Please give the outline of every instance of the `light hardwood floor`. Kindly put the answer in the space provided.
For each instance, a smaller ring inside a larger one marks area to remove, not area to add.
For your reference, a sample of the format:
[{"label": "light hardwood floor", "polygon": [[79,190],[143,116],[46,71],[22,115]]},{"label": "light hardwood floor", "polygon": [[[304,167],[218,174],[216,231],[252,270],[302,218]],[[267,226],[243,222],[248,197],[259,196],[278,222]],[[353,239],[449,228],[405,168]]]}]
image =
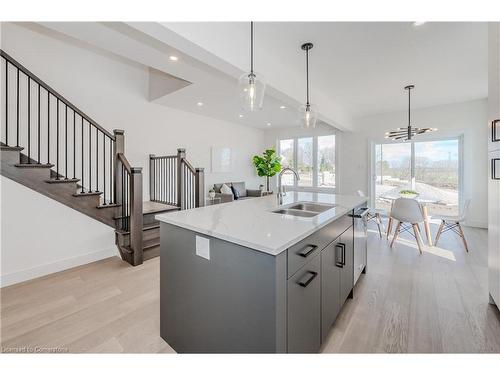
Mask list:
[{"label": "light hardwood floor", "polygon": [[[355,289],[354,298],[346,303],[322,348],[325,353],[352,352],[419,352],[430,353],[453,352],[500,352],[500,312],[488,303],[487,281],[487,234],[485,230],[466,228],[466,234],[470,247],[469,253],[465,252],[459,238],[448,233],[442,236],[438,247],[428,248],[420,256],[416,244],[408,235],[403,235],[391,250],[386,239],[380,239],[374,226],[369,233],[368,272],[362,276]],[[140,266],[134,268],[115,257],[27,282],[1,289],[1,345],[5,352],[16,348],[57,348],[71,352],[174,352],[159,336],[159,258],[153,259]]]}]

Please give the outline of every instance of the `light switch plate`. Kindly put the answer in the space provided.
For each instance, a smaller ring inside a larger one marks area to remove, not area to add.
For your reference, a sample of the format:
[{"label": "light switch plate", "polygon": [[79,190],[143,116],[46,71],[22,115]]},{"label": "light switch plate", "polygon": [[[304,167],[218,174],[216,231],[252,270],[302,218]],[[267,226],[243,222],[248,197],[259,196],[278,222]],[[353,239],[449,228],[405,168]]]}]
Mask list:
[{"label": "light switch plate", "polygon": [[210,240],[207,238],[196,235],[196,255],[197,255],[208,260],[210,260]]}]

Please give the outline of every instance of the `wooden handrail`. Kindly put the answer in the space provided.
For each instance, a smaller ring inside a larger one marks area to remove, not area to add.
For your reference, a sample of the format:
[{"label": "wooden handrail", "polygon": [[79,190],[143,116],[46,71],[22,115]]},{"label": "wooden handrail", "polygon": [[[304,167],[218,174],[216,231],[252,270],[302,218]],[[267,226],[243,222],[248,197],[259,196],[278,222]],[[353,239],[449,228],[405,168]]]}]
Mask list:
[{"label": "wooden handrail", "polygon": [[133,173],[132,172],[132,168],[123,153],[119,153],[118,152],[117,157],[121,163],[122,163],[129,174]]},{"label": "wooden handrail", "polygon": [[197,173],[196,172],[196,168],[191,165],[186,159],[182,159],[182,163],[183,163],[190,169],[193,174]]}]

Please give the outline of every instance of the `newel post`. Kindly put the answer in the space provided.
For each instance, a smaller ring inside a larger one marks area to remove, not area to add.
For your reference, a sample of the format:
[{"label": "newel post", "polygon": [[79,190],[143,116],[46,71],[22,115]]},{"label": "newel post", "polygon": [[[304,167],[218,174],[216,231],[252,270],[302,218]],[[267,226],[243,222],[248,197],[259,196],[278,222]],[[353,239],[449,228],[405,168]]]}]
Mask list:
[{"label": "newel post", "polygon": [[113,133],[115,137],[114,148],[113,153],[114,151],[113,160],[114,174],[113,189],[115,200],[114,198],[114,203],[121,204],[122,202],[122,195],[121,197],[122,191],[117,186],[121,186],[122,174],[122,169],[120,168],[117,155],[124,152],[124,130],[114,129]]},{"label": "newel post", "polygon": [[130,245],[133,251],[133,265],[135,266],[143,263],[143,241],[142,237],[143,233],[142,231],[143,227],[142,186],[142,167],[131,167],[130,186]]},{"label": "newel post", "polygon": [[205,205],[204,184],[204,168],[196,168],[195,183],[195,207],[201,207]]},{"label": "newel post", "polygon": [[149,189],[150,201],[154,201],[156,200],[155,181],[156,176],[155,163],[155,159],[156,155],[154,154],[150,154],[149,157]]},{"label": "newel post", "polygon": [[184,180],[182,170],[182,164],[183,158],[184,160],[186,156],[186,152],[184,148],[180,148],[178,149],[177,150],[177,206],[181,208],[182,210],[182,198],[183,194],[182,194],[184,187]]}]

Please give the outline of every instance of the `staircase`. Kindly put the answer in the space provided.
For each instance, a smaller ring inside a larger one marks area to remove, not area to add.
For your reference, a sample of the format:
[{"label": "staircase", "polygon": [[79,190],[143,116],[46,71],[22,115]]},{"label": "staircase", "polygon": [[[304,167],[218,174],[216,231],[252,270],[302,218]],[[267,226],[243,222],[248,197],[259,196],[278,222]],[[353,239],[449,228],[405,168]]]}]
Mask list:
[{"label": "staircase", "polygon": [[150,201],[143,202],[143,187],[142,168],[132,167],[124,154],[124,132],[120,129],[109,132],[6,53],[0,49],[2,61],[1,141],[0,146],[2,175],[72,208],[115,229],[115,242],[123,260],[135,266],[146,260],[159,255],[160,239],[159,224],[154,218],[155,214],[203,206],[203,169],[193,167],[185,158],[185,149],[178,149],[177,155],[169,156],[150,155],[150,179],[149,183]]}]

